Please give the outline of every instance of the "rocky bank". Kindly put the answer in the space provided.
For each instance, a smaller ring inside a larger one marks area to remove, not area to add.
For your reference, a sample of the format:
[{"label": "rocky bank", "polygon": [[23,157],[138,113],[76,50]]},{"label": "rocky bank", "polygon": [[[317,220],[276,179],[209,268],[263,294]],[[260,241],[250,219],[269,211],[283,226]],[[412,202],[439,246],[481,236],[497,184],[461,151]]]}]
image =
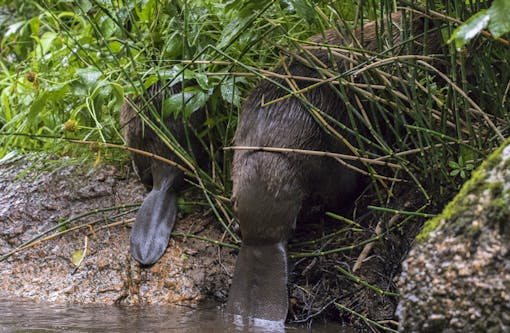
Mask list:
[{"label": "rocky bank", "polygon": [[465,185],[456,197],[437,218],[427,222],[415,245],[403,265],[403,271],[399,283],[402,296],[397,312],[400,318],[400,332],[491,332],[510,332],[510,145],[508,141],[485,162]]}]

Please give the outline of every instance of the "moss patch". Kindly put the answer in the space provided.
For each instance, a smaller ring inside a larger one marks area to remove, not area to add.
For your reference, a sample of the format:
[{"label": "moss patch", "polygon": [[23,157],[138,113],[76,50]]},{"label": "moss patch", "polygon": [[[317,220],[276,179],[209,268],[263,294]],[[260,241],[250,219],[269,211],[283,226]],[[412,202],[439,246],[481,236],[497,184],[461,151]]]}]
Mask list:
[{"label": "moss patch", "polygon": [[[472,175],[469,181],[465,183],[459,192],[455,197],[444,209],[442,213],[432,219],[427,221],[416,239],[420,242],[425,241],[428,237],[430,233],[443,223],[443,221],[456,219],[459,215],[464,213],[471,208],[473,201],[477,201],[480,195],[487,189],[493,194],[499,190],[502,196],[502,184],[499,182],[487,182],[488,173],[501,163],[503,149],[510,144],[510,139],[507,139],[501,146],[492,153]],[[506,207],[501,211],[507,213],[506,201],[502,198],[498,201],[497,208]],[[490,207],[494,207],[496,203],[492,203]],[[505,203],[500,203],[502,199]]]}]

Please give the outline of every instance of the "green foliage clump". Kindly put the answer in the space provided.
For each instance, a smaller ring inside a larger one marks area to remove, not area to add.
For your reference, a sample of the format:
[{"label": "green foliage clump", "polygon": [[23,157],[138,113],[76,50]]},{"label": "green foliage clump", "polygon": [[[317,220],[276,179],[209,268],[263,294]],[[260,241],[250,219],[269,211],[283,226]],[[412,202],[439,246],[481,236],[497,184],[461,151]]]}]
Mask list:
[{"label": "green foliage clump", "polygon": [[455,46],[460,49],[465,46],[467,42],[468,42],[483,31],[487,27],[494,38],[499,38],[504,34],[510,32],[510,2],[505,0],[495,0],[489,9],[485,9],[480,11],[471,17],[463,24],[456,29],[450,38],[448,42],[455,42]]},{"label": "green foliage clump", "polygon": [[[230,114],[223,111],[227,108],[238,108],[246,80],[244,77],[224,74],[232,71],[235,63],[242,61],[244,66],[271,66],[278,55],[273,46],[268,48],[261,39],[278,41],[286,31],[296,29],[295,36],[306,34],[305,21],[297,17],[296,13],[306,11],[299,6],[294,10],[284,3],[273,6],[271,1],[233,1],[224,3],[211,1],[143,1],[107,2],[87,1],[73,1],[14,2],[4,6],[5,16],[0,24],[3,73],[0,78],[0,126],[2,130],[0,156],[13,149],[31,150],[46,149],[55,152],[73,153],[73,148],[62,142],[57,143],[44,137],[70,137],[103,142],[120,141],[117,129],[117,112],[126,95],[138,95],[158,80],[193,81],[180,96],[173,96],[167,101],[167,105],[188,115],[206,104],[223,112],[210,118],[211,125],[223,121]],[[222,134],[226,142],[231,135],[232,128],[227,128]],[[223,74],[210,76],[210,71]],[[236,122],[230,118],[230,127]],[[195,64],[189,64],[194,60],[200,60]]]}]

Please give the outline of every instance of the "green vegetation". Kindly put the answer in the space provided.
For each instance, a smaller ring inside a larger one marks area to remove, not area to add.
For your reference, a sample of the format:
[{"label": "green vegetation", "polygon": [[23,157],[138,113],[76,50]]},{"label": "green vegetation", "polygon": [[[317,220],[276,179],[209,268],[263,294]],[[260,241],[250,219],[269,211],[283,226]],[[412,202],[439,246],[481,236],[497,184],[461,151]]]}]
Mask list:
[{"label": "green vegetation", "polygon": [[473,174],[471,178],[464,184],[459,192],[454,199],[450,201],[441,214],[427,221],[417,238],[418,241],[423,241],[427,239],[430,233],[446,221],[455,224],[458,229],[464,232],[476,232],[469,229],[470,222],[466,216],[466,212],[473,211],[473,205],[480,204],[480,197],[487,196],[491,202],[485,207],[487,211],[484,215],[488,217],[489,221],[496,223],[508,220],[505,218],[509,215],[508,202],[508,194],[504,192],[504,185],[499,181],[489,181],[492,172],[499,172],[492,169],[501,163],[503,150],[510,144],[510,140],[508,138],[502,145],[491,154]]}]

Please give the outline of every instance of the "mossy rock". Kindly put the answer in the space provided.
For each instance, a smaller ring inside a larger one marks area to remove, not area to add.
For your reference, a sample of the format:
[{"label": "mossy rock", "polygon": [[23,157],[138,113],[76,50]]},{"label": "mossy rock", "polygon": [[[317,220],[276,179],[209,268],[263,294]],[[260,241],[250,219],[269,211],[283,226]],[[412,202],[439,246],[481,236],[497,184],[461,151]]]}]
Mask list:
[{"label": "mossy rock", "polygon": [[400,332],[510,332],[510,199],[509,195],[510,181],[510,140],[508,140],[485,161],[440,215],[426,223],[407,259],[404,262],[400,282],[402,298],[397,311],[401,321]]}]

